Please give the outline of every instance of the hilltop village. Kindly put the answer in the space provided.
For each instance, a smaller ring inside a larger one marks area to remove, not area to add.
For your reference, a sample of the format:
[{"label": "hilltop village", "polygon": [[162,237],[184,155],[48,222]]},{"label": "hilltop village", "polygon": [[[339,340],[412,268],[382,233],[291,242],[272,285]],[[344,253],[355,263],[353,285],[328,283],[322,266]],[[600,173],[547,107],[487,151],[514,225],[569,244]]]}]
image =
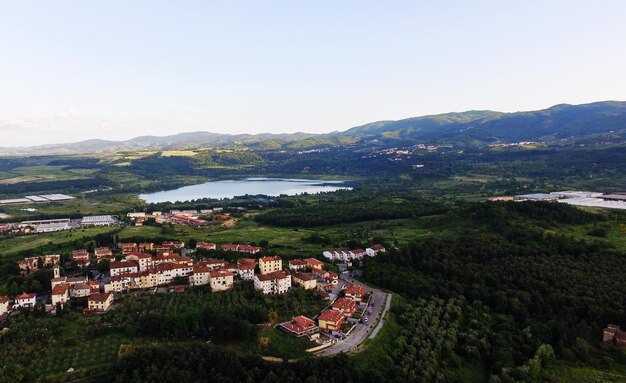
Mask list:
[{"label": "hilltop village", "polygon": [[[256,291],[266,295],[288,294],[292,288],[299,287],[330,302],[328,306],[313,319],[298,314],[292,320],[278,325],[284,332],[298,337],[307,336],[312,340],[317,339],[320,331],[341,338],[346,336],[355,323],[367,323],[371,296],[365,286],[355,281],[344,283],[338,274],[325,269],[325,262],[316,258],[294,258],[284,262],[280,256],[259,256],[261,247],[244,244],[220,244],[198,241],[192,249],[181,241],[167,241],[157,244],[150,242],[121,242],[112,247],[98,247],[89,252],[86,248],[71,250],[71,256],[62,258],[60,254],[27,257],[17,262],[23,276],[41,270],[52,270],[49,294],[23,293],[12,296],[0,296],[0,319],[10,315],[18,315],[23,310],[41,309],[50,314],[54,314],[70,301],[82,302],[85,314],[102,314],[114,307],[116,298],[124,294],[141,292],[150,293],[174,293],[198,286],[208,286],[214,294],[231,289],[236,284],[250,281]],[[327,261],[340,261],[350,265],[352,261],[374,256],[387,250],[379,244],[366,249],[324,251],[322,255]],[[237,258],[233,263],[210,255],[213,251],[218,254],[231,253]],[[77,267],[79,272],[69,272]],[[81,268],[89,273],[80,272]]]}]

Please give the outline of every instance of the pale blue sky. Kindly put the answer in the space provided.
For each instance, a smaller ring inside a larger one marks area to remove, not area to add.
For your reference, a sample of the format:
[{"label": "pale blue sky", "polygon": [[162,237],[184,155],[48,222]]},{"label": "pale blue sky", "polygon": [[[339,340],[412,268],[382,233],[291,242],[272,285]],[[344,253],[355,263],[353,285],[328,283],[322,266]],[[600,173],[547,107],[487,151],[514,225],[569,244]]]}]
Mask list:
[{"label": "pale blue sky", "polygon": [[88,138],[125,139],[144,134],[162,135],[199,130],[227,133],[330,132],[378,120],[473,109],[509,111],[537,109],[560,103],[580,103],[610,99],[626,101],[626,1],[309,1],[111,1],[17,0],[0,2],[0,147],[76,141]]}]

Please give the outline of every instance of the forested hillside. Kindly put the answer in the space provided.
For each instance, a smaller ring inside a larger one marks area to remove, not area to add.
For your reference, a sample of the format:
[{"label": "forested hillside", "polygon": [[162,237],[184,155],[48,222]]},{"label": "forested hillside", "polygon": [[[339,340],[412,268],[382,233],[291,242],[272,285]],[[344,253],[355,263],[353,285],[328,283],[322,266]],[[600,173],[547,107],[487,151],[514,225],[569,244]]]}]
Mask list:
[{"label": "forested hillside", "polygon": [[[372,259],[366,259],[365,280],[399,293],[417,302],[399,310],[396,316],[403,329],[403,336],[395,341],[393,357],[399,367],[388,372],[409,382],[429,370],[444,374],[441,380],[426,376],[423,381],[450,381],[459,365],[454,363],[454,355],[484,367],[488,375],[498,376],[503,382],[534,381],[550,374],[540,368],[550,358],[600,367],[623,360],[623,353],[602,354],[598,347],[601,331],[607,323],[626,323],[626,286],[623,282],[622,270],[626,267],[626,255],[603,242],[578,240],[559,234],[548,234],[534,223],[553,230],[563,224],[602,220],[598,216],[562,205],[542,204],[491,203],[466,207],[457,213],[477,223],[473,228],[463,229],[455,239],[425,238]],[[423,366],[423,345],[433,341],[437,341],[428,369]],[[441,321],[441,330],[429,329],[433,319],[423,323],[425,313],[432,313]],[[406,326],[427,326],[409,331]]]}]

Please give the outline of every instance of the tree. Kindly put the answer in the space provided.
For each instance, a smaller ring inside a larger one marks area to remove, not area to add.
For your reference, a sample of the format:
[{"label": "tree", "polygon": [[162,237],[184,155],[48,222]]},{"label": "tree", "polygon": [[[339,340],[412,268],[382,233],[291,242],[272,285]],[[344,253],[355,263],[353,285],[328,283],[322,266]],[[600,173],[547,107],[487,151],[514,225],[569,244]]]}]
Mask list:
[{"label": "tree", "polygon": [[268,319],[270,323],[274,323],[278,318],[278,312],[274,310],[269,310],[268,315]]},{"label": "tree", "polygon": [[30,290],[33,292],[39,292],[43,290],[43,286],[41,284],[38,280],[33,280],[30,286]]},{"label": "tree", "polygon": [[187,241],[188,245],[189,248],[194,249],[195,249],[197,244],[197,240],[194,238],[192,238]]},{"label": "tree", "polygon": [[98,271],[102,274],[103,274],[109,270],[110,268],[110,261],[107,259],[103,260],[101,260],[97,265],[96,267]]}]

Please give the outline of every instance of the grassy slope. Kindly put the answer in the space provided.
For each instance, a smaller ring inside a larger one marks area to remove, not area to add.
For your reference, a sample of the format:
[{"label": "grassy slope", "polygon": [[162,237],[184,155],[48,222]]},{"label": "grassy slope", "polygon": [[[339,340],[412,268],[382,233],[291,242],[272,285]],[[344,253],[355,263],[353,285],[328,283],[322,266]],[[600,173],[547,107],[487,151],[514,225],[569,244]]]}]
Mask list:
[{"label": "grassy slope", "polygon": [[[24,204],[3,206],[1,211],[10,215],[12,221],[29,220],[43,214],[61,216],[72,214],[73,215],[91,215],[114,214],[126,211],[133,205],[142,204],[142,201],[138,199],[136,195],[124,194],[111,196],[100,196],[94,195],[80,196],[76,199],[51,203],[33,204]],[[35,208],[37,212],[29,212],[22,209]]]},{"label": "grassy slope", "polygon": [[17,237],[0,241],[0,256],[8,256],[14,253],[25,250],[34,250],[40,247],[50,244],[68,244],[76,240],[81,239],[87,240],[98,234],[105,233],[115,230],[115,228],[105,227],[103,228],[90,228],[52,233],[29,235]]},{"label": "grassy slope", "polygon": [[[389,355],[392,349],[395,339],[400,335],[401,329],[400,325],[397,323],[395,314],[390,310],[386,315],[383,327],[376,338],[365,341],[366,348],[361,352],[353,356],[353,359],[359,369],[364,371],[377,370],[382,372],[386,371],[393,365],[393,361]],[[391,308],[406,304],[406,300],[397,294],[393,295]]]},{"label": "grassy slope", "polygon": [[89,178],[91,174],[97,171],[96,169],[69,169],[65,166],[49,166],[44,165],[40,166],[28,166],[15,168],[8,171],[0,172],[0,184],[12,184],[20,182],[58,181],[67,180],[72,180]]},{"label": "grassy slope", "polygon": [[590,367],[582,367],[559,362],[551,369],[550,374],[551,381],[558,383],[595,383],[626,382],[626,366],[619,366],[608,369],[601,370]]}]

